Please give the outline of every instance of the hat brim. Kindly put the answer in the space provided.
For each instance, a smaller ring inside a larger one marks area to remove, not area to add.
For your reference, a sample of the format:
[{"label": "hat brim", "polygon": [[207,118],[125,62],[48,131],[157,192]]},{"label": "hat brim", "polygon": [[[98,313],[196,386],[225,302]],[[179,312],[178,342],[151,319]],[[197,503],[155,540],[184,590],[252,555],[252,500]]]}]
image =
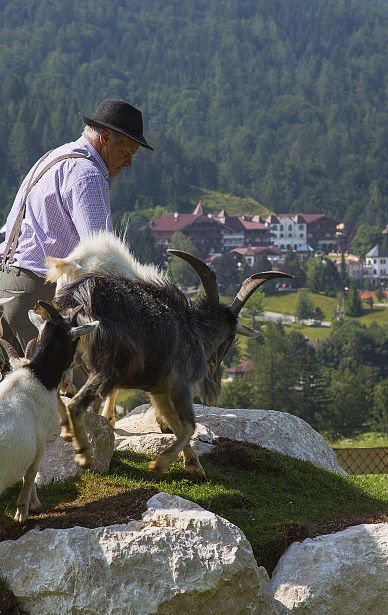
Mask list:
[{"label": "hat brim", "polygon": [[150,146],[142,136],[132,134],[125,131],[121,129],[114,125],[96,120],[93,119],[86,116],[80,112],[80,115],[86,125],[105,128],[108,128],[117,132],[118,132],[131,139],[140,145],[145,148],[153,151],[153,147]]}]

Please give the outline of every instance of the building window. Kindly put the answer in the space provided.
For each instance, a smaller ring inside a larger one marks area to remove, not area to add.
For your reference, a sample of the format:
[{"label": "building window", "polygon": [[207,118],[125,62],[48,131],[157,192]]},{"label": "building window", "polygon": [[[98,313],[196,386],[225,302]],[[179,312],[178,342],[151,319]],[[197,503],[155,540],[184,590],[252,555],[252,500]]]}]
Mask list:
[{"label": "building window", "polygon": [[279,225],[281,226],[279,227],[282,232],[284,230],[284,226],[283,225]]},{"label": "building window", "polygon": [[288,228],[289,231],[292,231],[292,225],[289,225]]}]

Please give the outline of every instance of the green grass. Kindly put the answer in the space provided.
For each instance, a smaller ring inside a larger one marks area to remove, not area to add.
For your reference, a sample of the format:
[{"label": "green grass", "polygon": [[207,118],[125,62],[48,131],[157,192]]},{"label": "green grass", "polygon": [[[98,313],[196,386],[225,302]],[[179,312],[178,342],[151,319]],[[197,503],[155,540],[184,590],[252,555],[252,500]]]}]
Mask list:
[{"label": "green grass", "polygon": [[300,332],[303,336],[313,341],[325,341],[332,331],[329,327],[324,327],[304,326],[297,324],[292,325],[285,325],[285,329],[287,333],[291,332],[292,330]]},{"label": "green grass", "polygon": [[330,445],[337,448],[346,448],[379,447],[388,447],[388,436],[378,432],[366,432],[352,438],[344,438],[337,440],[330,441]]},{"label": "green grass", "polygon": [[368,327],[375,323],[379,325],[388,325],[388,307],[375,307],[371,310],[364,305],[364,314],[356,319],[361,323]]},{"label": "green grass", "polygon": [[[272,311],[282,313],[295,315],[296,309],[299,299],[299,295],[300,291],[296,292],[283,292],[276,295],[265,297],[264,309],[267,311]],[[320,294],[307,291],[302,292],[306,292],[315,307],[319,307],[323,312],[325,320],[331,321],[333,313],[337,305],[337,299]]]},{"label": "green grass", "polygon": [[[109,474],[102,476],[88,471],[77,480],[42,487],[39,491],[41,499],[46,509],[59,502],[76,500],[81,497],[98,494],[98,498],[107,497],[120,487],[131,490],[150,487],[186,498],[227,519],[242,529],[251,544],[258,563],[271,571],[279,557],[291,542],[311,536],[332,531],[359,522],[363,518],[388,512],[388,477],[344,477],[322,469],[307,462],[296,460],[261,448],[225,442],[219,448],[217,454],[202,458],[209,479],[203,483],[194,482],[184,475],[181,464],[176,461],[162,480],[151,476],[147,467],[147,457],[133,453],[125,452],[114,454]],[[16,485],[0,498],[0,512],[7,517],[13,517],[18,490]]]},{"label": "green grass", "polygon": [[271,211],[252,197],[239,197],[231,194],[223,193],[207,189],[193,188],[193,209],[199,200],[202,200],[205,207],[209,209],[214,213],[219,213],[221,210],[225,209],[229,215],[240,216],[244,214],[247,215],[260,215],[265,218],[269,216]]}]

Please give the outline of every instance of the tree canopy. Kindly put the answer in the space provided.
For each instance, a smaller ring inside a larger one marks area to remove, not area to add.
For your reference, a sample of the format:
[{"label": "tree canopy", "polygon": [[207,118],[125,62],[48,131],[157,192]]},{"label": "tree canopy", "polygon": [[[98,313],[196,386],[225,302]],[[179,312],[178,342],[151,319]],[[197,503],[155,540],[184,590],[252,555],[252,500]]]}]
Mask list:
[{"label": "tree canopy", "polygon": [[388,222],[388,180],[386,171],[388,151],[387,77],[388,4],[373,0],[292,0],[197,0],[193,2],[178,0],[119,0],[111,4],[100,0],[49,0],[2,0],[0,11],[1,188],[3,217],[9,209],[21,179],[33,162],[45,151],[79,136],[82,126],[78,111],[90,114],[103,98],[116,97],[128,100],[143,110],[146,139],[155,147],[155,152],[140,152],[130,173],[112,183],[112,200],[115,211],[126,211],[159,205],[184,211],[195,198],[196,187],[253,197],[273,211],[321,212],[346,221],[350,230],[358,222],[380,226]]}]

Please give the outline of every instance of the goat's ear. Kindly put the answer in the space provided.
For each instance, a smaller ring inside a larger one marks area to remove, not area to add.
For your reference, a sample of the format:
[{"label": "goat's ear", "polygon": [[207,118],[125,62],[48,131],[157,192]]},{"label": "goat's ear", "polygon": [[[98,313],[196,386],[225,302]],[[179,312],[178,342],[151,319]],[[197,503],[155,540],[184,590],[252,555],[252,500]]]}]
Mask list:
[{"label": "goat's ear", "polygon": [[28,309],[28,315],[29,319],[34,326],[38,329],[39,333],[40,333],[46,321],[43,319],[41,315],[36,313],[35,311],[30,309],[29,311]]},{"label": "goat's ear", "polygon": [[99,321],[92,321],[92,322],[81,325],[76,327],[72,327],[70,330],[70,336],[72,340],[74,340],[84,335],[92,333],[97,329],[99,325]]}]

